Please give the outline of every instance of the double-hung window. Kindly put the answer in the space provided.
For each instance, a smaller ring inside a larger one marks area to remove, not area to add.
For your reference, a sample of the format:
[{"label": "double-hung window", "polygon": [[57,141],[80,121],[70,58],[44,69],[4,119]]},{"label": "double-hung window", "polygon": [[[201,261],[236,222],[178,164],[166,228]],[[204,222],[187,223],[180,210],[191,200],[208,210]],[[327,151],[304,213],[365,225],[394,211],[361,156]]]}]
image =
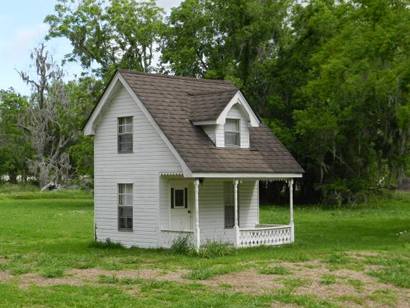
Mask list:
[{"label": "double-hung window", "polygon": [[118,184],[118,231],[132,231],[133,229],[133,184]]},{"label": "double-hung window", "polygon": [[118,120],[118,153],[132,153],[133,151],[133,118],[131,117],[119,117]]},{"label": "double-hung window", "polygon": [[240,120],[238,119],[226,119],[225,125],[224,130],[225,128],[225,135],[224,133],[225,141],[225,146],[228,147],[239,147],[240,145]]}]

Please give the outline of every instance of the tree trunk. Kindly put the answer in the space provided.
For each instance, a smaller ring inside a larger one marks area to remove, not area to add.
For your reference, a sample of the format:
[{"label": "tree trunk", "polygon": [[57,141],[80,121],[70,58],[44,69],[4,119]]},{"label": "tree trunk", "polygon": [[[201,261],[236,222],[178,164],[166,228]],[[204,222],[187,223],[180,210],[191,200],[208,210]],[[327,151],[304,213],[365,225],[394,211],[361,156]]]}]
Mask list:
[{"label": "tree trunk", "polygon": [[10,174],[9,172],[9,182],[13,184],[17,184],[17,174],[15,172],[11,172]]}]

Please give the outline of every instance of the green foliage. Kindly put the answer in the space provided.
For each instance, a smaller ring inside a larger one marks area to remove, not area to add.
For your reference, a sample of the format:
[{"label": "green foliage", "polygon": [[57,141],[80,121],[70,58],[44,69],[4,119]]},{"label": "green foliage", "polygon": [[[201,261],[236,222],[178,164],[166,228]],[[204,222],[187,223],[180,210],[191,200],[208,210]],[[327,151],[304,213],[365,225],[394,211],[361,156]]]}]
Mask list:
[{"label": "green foliage", "polygon": [[85,69],[91,68],[97,73],[108,79],[115,68],[125,68],[148,72],[151,68],[155,46],[159,41],[163,28],[163,10],[157,7],[154,0],[139,1],[133,0],[124,0],[102,1],[94,0],[75,2],[59,0],[55,7],[55,12],[46,17],[45,21],[50,27],[48,38],[63,37],[67,38],[73,46],[72,52],[66,56],[66,60],[71,61],[79,60]]},{"label": "green foliage", "polygon": [[172,253],[179,254],[190,255],[193,250],[194,249],[191,243],[189,236],[180,236],[175,239],[172,244],[170,250]]},{"label": "green foliage", "polygon": [[331,285],[336,283],[336,276],[327,274],[328,275],[322,275],[321,280],[320,278],[320,283],[324,285]]},{"label": "green foliage", "polygon": [[214,258],[221,257],[234,254],[235,250],[232,246],[228,244],[215,241],[209,241],[204,245],[200,247],[199,251],[196,251],[193,245],[189,236],[180,236],[174,240],[171,246],[170,251],[175,254],[191,256],[197,256],[203,258]]},{"label": "green foliage", "polygon": [[[405,169],[405,158],[409,153],[408,137],[410,132],[407,113],[409,104],[408,88],[410,55],[408,51],[410,44],[407,34],[410,30],[409,18],[410,14],[403,1],[384,1],[377,0],[368,2],[333,4],[330,8],[343,23],[311,56],[308,62],[311,68],[306,84],[301,87],[300,98],[306,102],[304,108],[294,111],[296,146],[299,150],[298,155],[310,175],[328,200],[347,201],[354,199],[357,193],[387,187],[403,174]],[[308,7],[319,6],[318,1],[310,3]],[[325,17],[317,14],[309,19]]]},{"label": "green foliage", "polygon": [[21,96],[12,89],[5,91],[0,89],[0,175],[8,175],[10,182],[15,183],[17,182],[17,176],[20,175],[24,178],[28,176],[29,172],[27,162],[32,157],[32,150],[24,131],[19,125],[22,116],[26,111],[28,107],[28,102],[26,98]]},{"label": "green foliage", "polygon": [[267,275],[289,275],[290,273],[290,272],[286,267],[280,266],[265,266],[259,270],[259,273]]},{"label": "green foliage", "polygon": [[197,254],[199,256],[203,258],[213,258],[226,256],[234,254],[236,251],[232,245],[215,241],[209,241],[204,245],[202,246]]}]

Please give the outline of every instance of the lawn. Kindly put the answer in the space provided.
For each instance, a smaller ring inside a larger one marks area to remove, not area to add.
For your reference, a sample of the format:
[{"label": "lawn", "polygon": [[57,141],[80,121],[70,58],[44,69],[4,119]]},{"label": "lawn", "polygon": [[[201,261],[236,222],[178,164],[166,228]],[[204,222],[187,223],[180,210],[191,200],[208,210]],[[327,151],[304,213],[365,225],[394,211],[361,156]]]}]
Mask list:
[{"label": "lawn", "polygon": [[[265,247],[235,251],[221,257],[210,258],[181,255],[165,250],[124,249],[120,247],[93,244],[93,205],[91,194],[75,191],[38,193],[33,191],[23,192],[6,192],[0,188],[0,306],[74,306],[125,307],[138,306],[213,307],[266,307],[290,305],[299,305],[305,307],[343,307],[356,305],[405,307],[410,305],[410,194],[396,194],[392,197],[345,209],[329,208],[322,206],[297,206],[295,210],[296,230],[296,244],[280,247]],[[275,206],[262,206],[261,211],[261,223],[277,223],[286,222],[289,209]]]}]

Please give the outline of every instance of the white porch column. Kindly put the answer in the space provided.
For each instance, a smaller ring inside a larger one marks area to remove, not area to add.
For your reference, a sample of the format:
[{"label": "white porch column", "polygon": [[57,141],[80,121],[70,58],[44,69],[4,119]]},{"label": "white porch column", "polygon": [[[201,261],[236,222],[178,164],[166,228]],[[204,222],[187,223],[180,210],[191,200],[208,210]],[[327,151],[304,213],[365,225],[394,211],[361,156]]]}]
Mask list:
[{"label": "white porch column", "polygon": [[199,217],[199,183],[200,185],[199,179],[195,179],[194,183],[195,191],[195,215],[194,220],[195,218],[195,247],[196,251],[199,251],[200,245],[200,236]]},{"label": "white porch column", "polygon": [[291,240],[292,244],[295,240],[294,226],[294,222],[293,203],[293,187],[294,181],[295,180],[291,179],[288,181],[289,191],[289,195],[290,213],[290,222],[289,224],[291,228]]},{"label": "white porch column", "polygon": [[235,179],[233,184],[234,186],[234,222],[235,240],[235,247],[239,247],[240,243],[238,242],[240,241],[239,238],[239,225],[238,216],[239,218],[238,211],[238,185],[239,181]]}]

